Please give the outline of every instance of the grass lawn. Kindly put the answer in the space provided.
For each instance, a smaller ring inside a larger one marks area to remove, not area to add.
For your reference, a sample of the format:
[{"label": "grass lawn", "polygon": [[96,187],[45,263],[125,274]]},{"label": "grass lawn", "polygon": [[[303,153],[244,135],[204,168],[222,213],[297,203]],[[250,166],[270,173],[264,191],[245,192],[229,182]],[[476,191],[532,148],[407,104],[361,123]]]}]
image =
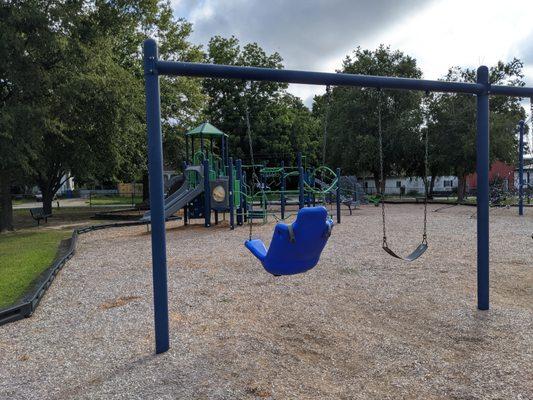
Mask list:
[{"label": "grass lawn", "polygon": [[[92,208],[85,206],[82,207],[71,207],[53,208],[53,216],[48,219],[48,223],[41,223],[41,227],[50,227],[71,224],[78,224],[82,223],[92,225],[100,223],[92,218],[97,211],[109,211],[109,207],[92,207]],[[14,219],[15,229],[37,229],[37,223],[32,219],[28,209],[14,209]]]},{"label": "grass lawn", "polygon": [[31,203],[36,201],[35,198],[31,197],[33,198],[26,197],[28,198],[18,199],[14,199],[12,202],[13,205],[20,205],[28,203]]},{"label": "grass lawn", "polygon": [[54,258],[61,240],[67,238],[71,235],[72,230],[43,230],[36,232],[14,233],[0,236],[0,308],[8,306],[15,302],[28,289],[31,284],[39,275],[43,271],[50,265]]},{"label": "grass lawn", "polygon": [[132,203],[132,196],[93,196],[91,199],[86,201],[86,204],[90,204],[91,206],[108,205],[133,205],[137,204],[142,202],[142,196],[135,196],[133,199],[133,204]]}]

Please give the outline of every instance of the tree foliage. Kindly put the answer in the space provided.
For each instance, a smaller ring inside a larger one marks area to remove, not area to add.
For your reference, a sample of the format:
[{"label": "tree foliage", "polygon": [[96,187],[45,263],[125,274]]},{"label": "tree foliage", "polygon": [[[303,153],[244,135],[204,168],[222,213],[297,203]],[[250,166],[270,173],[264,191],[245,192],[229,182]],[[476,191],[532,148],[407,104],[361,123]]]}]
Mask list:
[{"label": "tree foliage", "polygon": [[[405,91],[379,91],[375,89],[361,88],[336,87],[332,90],[329,108],[327,149],[326,153],[328,164],[341,167],[345,174],[371,174],[378,183],[380,173],[378,117],[380,108],[383,138],[384,172],[385,176],[395,173],[415,173],[420,171],[423,151],[420,129],[422,121],[420,93]],[[382,45],[374,51],[357,48],[352,55],[345,58],[341,72],[345,73],[420,78],[422,74],[416,64],[416,60],[399,51],[394,51]],[[324,113],[328,110],[327,103],[327,95],[315,97],[314,111],[321,121],[325,121]]]},{"label": "tree foliage", "polygon": [[[283,69],[283,58],[276,52],[269,54],[256,43],[241,45],[237,38],[212,37],[204,54],[202,47],[189,43],[193,25],[184,20],[174,18],[171,4],[163,0],[125,0],[33,1],[5,0],[0,6],[0,230],[12,229],[11,184],[19,182],[38,185],[43,193],[45,208],[49,210],[53,196],[68,173],[79,182],[130,180],[138,178],[146,169],[144,86],[141,44],[146,37],[158,38],[161,59],[175,60]],[[206,119],[230,135],[230,151],[235,158],[250,160],[246,118],[248,112],[256,161],[276,163],[282,160],[293,162],[299,150],[314,164],[321,162],[324,142],[327,164],[342,168],[345,174],[371,175],[379,182],[378,109],[381,114],[385,176],[393,174],[423,175],[424,137],[430,138],[430,168],[432,176],[453,174],[462,178],[475,170],[475,96],[444,94],[425,96],[418,92],[335,87],[330,95],[315,96],[312,112],[296,97],[288,93],[286,83],[169,77],[161,77],[161,103],[165,164],[177,169],[184,155],[184,132]],[[423,75],[415,59],[383,45],[372,51],[358,48],[343,60],[341,72],[346,73],[419,78]],[[515,124],[525,114],[517,98],[491,96],[491,160],[514,161],[516,150]],[[489,70],[491,84],[523,85],[522,63],[516,59],[508,63],[500,62]],[[475,70],[455,67],[449,70],[445,80],[475,82]]]},{"label": "tree foliage", "polygon": [[[208,98],[205,114],[206,118],[220,129],[230,135],[230,152],[235,157],[250,160],[246,121],[246,112],[248,108],[255,161],[283,161],[293,162],[298,151],[307,154],[316,161],[317,140],[316,136],[318,127],[315,120],[300,99],[287,93],[287,84],[272,82],[248,82],[232,80],[204,79],[203,86]],[[207,62],[220,64],[278,68],[283,68],[282,59],[278,53],[268,54],[256,43],[246,44],[242,49],[236,37],[226,38],[215,36],[209,41],[206,58]]]},{"label": "tree foliage", "polygon": [[[432,175],[455,175],[459,177],[459,198],[463,197],[466,175],[475,172],[476,166],[476,97],[458,94],[434,94],[427,100],[427,128],[430,139],[430,168]],[[490,161],[498,160],[512,164],[515,160],[517,152],[516,126],[519,120],[525,118],[525,113],[520,104],[520,98],[501,96],[492,96],[490,102]],[[491,84],[516,86],[523,86],[522,62],[516,59],[508,63],[500,62],[489,69],[489,80]],[[471,82],[476,82],[476,70],[465,68],[455,67],[450,69],[444,80],[452,81]]]},{"label": "tree foliage", "polygon": [[[27,174],[42,190],[45,209],[50,209],[53,196],[67,173],[74,175],[78,182],[97,180],[111,181],[134,179],[146,166],[144,115],[144,99],[141,43],[148,36],[156,36],[159,40],[162,57],[196,62],[203,58],[199,46],[192,46],[188,41],[192,25],[182,20],[176,20],[168,3],[155,0],[53,2],[37,0],[31,2],[10,1],[2,4],[2,26],[2,52],[15,57],[2,57],[2,70],[7,72],[2,82],[4,92],[10,91],[18,94],[5,99],[0,125],[3,129],[2,137],[11,138],[10,148],[29,147],[22,156],[18,150],[11,158],[10,165],[25,165]],[[200,83],[190,79],[164,78],[161,85],[163,104],[162,113],[165,131],[170,137],[177,124],[188,124],[191,119],[196,118],[203,103]],[[15,124],[21,105],[28,108],[29,117]],[[20,131],[32,136],[28,141],[17,135]],[[2,165],[2,171],[8,170]]]}]

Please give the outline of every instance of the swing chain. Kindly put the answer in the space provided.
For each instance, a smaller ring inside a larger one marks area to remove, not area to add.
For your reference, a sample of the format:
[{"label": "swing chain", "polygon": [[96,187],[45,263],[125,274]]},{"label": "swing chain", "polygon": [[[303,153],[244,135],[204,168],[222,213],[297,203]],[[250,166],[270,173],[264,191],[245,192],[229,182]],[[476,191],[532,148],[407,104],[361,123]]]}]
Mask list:
[{"label": "swing chain", "polygon": [[[381,199],[382,220],[383,238],[382,247],[388,248],[386,229],[386,218],[384,198],[385,185],[384,180],[384,167],[383,144],[382,113],[382,92],[381,88],[378,88],[379,95],[378,100],[378,122],[379,144],[380,179],[380,184],[379,191]],[[427,244],[427,209],[429,186],[428,178],[429,176],[429,132],[426,130],[425,138],[424,167],[424,217],[423,228],[422,243]]]},{"label": "swing chain", "polygon": [[426,243],[427,245],[427,209],[429,185],[428,178],[428,140],[427,138],[428,134],[426,131],[425,148],[426,148],[425,153],[425,173],[424,184],[425,188],[424,205],[424,215],[423,232],[423,236],[422,243]]},{"label": "swing chain", "polygon": [[[247,136],[248,138],[250,155],[252,167],[252,172],[251,203],[249,209],[248,221],[249,229],[249,240],[252,240],[253,228],[253,217],[250,212],[250,210],[253,211],[254,191],[254,180],[258,180],[255,170],[255,163],[254,159],[252,139],[251,132],[249,114],[249,109],[247,97],[247,93],[244,93],[245,111],[245,119],[247,130]],[[247,91],[247,87],[248,83],[245,81],[245,92]]]},{"label": "swing chain", "polygon": [[251,199],[248,218],[249,230],[249,240],[252,240],[253,230],[253,203],[255,195],[254,191],[254,187],[256,184],[260,187],[262,202],[264,201],[266,207],[266,199],[264,191],[263,185],[260,181],[255,169],[255,162],[254,158],[252,136],[250,120],[250,114],[248,102],[248,95],[251,90],[251,82],[250,85],[250,89],[248,89],[248,82],[244,82],[245,84],[244,90],[245,92],[243,96],[245,104],[245,120],[246,124],[250,155],[252,167],[252,173],[251,178],[252,182],[251,193]]},{"label": "swing chain", "polygon": [[331,89],[330,85],[326,85],[326,93],[327,99],[326,108],[324,116],[323,138],[322,149],[322,165],[325,165],[326,158],[327,140],[327,133],[329,121],[329,117],[331,102]]},{"label": "swing chain", "polygon": [[[429,169],[429,128],[426,128],[425,141],[425,145],[424,168],[424,188],[425,192],[424,201],[424,219],[423,232],[422,243],[427,244],[427,208],[429,189],[429,184],[428,180],[430,172]],[[425,94],[428,95],[428,93]]]},{"label": "swing chain", "polygon": [[382,217],[382,222],[383,238],[382,247],[388,247],[387,241],[386,228],[386,217],[385,213],[384,192],[384,171],[383,148],[383,143],[382,120],[382,92],[381,88],[378,88],[378,122],[379,144],[379,152],[380,174],[380,179],[379,186],[378,190],[380,194]]}]

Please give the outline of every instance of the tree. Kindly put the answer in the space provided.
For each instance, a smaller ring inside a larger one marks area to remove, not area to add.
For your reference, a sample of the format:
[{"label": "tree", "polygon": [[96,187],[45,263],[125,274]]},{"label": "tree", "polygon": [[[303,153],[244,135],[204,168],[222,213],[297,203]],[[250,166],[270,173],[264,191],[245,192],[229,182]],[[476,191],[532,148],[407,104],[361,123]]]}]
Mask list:
[{"label": "tree", "polygon": [[[205,79],[203,85],[208,97],[208,101],[205,111],[205,116],[220,129],[229,134],[230,151],[233,156],[250,160],[246,120],[246,112],[248,108],[255,161],[272,162],[286,161],[293,162],[298,151],[308,154],[314,159],[317,145],[315,136],[318,127],[309,110],[305,107],[300,99],[291,95],[286,92],[287,84],[272,82],[248,82],[231,80]],[[282,58],[278,53],[268,54],[256,43],[247,44],[242,49],[236,37],[226,38],[215,36],[209,42],[206,61],[221,64],[276,68],[283,69]]]},{"label": "tree", "polygon": [[[383,135],[384,173],[385,178],[392,173],[416,173],[420,171],[423,158],[423,142],[420,129],[422,121],[421,104],[421,96],[418,92],[402,91],[377,91],[377,89],[337,87],[332,90],[328,124],[327,163],[341,167],[345,173],[362,174],[370,173],[374,178],[377,187],[384,187],[384,182],[380,182],[378,109],[381,108],[382,131]],[[341,72],[355,74],[382,75],[416,78],[420,78],[422,74],[414,59],[400,51],[393,51],[388,47],[381,45],[374,51],[357,48],[352,55],[345,58]],[[325,121],[324,113],[327,108],[323,105],[326,101],[324,96],[315,97],[313,108],[315,114],[321,121]]]},{"label": "tree", "polygon": [[[0,114],[0,232],[13,229],[12,198],[11,187],[15,182],[20,181],[31,172],[31,162],[36,158],[36,149],[39,139],[39,126],[43,125],[45,120],[46,106],[39,101],[47,91],[46,85],[39,85],[51,63],[36,64],[32,61],[32,57],[39,52],[48,53],[51,61],[57,55],[44,44],[51,40],[45,19],[40,12],[34,13],[31,7],[17,7],[11,2],[3,2],[0,6],[0,99],[1,103]],[[23,26],[27,27],[26,32],[20,34]]]},{"label": "tree", "polygon": [[[453,174],[459,178],[458,190],[458,200],[463,201],[467,175],[476,171],[476,104],[475,97],[457,94],[435,94],[430,97],[427,106],[427,127],[430,137],[430,168],[433,175]],[[518,121],[526,116],[518,98],[503,96],[492,96],[490,104],[490,161],[499,160],[509,163],[515,162],[517,149],[516,126]],[[514,58],[510,63],[499,62],[489,69],[489,80],[491,84],[498,84],[514,86],[523,86],[522,62]],[[450,81],[475,82],[476,74],[474,70],[466,68],[455,67],[450,69],[448,73],[444,79]]]},{"label": "tree", "polygon": [[[61,185],[64,176],[69,172],[80,181],[130,179],[146,169],[143,74],[140,44],[145,37],[155,35],[160,39],[162,57],[194,61],[202,60],[202,52],[198,46],[192,46],[187,40],[192,26],[185,21],[173,19],[170,4],[156,0],[135,0],[116,2],[94,2],[89,6],[84,2],[51,2],[38,0],[33,2],[10,1],[2,5],[2,34],[9,35],[9,40],[2,40],[2,52],[17,56],[7,62],[4,56],[0,62],[2,70],[10,71],[3,83],[4,91],[17,93],[5,100],[0,127],[13,130],[13,110],[28,106],[36,117],[25,120],[25,131],[36,134],[26,143],[35,144],[29,157],[20,157],[21,151],[12,157],[10,168],[16,168],[25,160],[28,172],[42,190],[44,211],[50,211],[52,198]],[[162,111],[165,131],[187,123],[197,115],[202,105],[201,87],[198,81],[181,78],[164,78],[161,83],[162,98],[165,102]],[[17,149],[23,145],[22,138],[6,132],[3,136],[12,138],[11,149]],[[12,173],[2,166],[2,176]]]}]

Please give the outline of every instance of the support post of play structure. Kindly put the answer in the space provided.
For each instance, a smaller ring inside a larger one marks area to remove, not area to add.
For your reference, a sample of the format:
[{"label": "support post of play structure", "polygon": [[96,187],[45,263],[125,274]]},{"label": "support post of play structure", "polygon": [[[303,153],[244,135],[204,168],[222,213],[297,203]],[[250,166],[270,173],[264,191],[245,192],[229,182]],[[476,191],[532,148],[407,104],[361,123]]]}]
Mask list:
[{"label": "support post of play structure", "polygon": [[281,163],[281,167],[280,190],[281,190],[280,197],[280,203],[281,219],[284,220],[285,218],[285,201],[286,179],[284,167],[285,167],[284,161],[282,159]]},{"label": "support post of play structure", "polygon": [[[243,201],[242,203],[243,215],[243,220],[244,222],[248,222],[248,209],[247,196],[244,196],[244,195],[246,188],[246,173],[244,170],[242,173],[243,180],[242,178],[241,189],[242,197],[241,197]],[[247,191],[245,195],[248,195]]]},{"label": "support post of play structure", "polygon": [[225,165],[227,166],[229,162],[229,138],[226,138],[225,143],[225,149],[226,161]]},{"label": "support post of play structure", "polygon": [[242,209],[243,195],[242,190],[243,186],[242,179],[243,179],[242,168],[242,159],[236,160],[237,179],[239,183],[239,198],[237,212],[237,225],[242,227],[243,223],[243,207]]},{"label": "support post of play structure", "polygon": [[158,51],[156,41],[149,39],[144,42],[144,68],[146,99],[146,116],[148,140],[148,161],[151,220],[152,269],[153,277],[154,315],[156,354],[166,352],[169,348],[168,292],[167,287],[167,270],[164,201],[163,166],[163,156],[161,126],[159,76],[157,68]]},{"label": "support post of play structure", "polygon": [[[183,209],[183,217],[184,225],[188,225],[188,204],[185,204],[184,208]],[[182,164],[183,171],[184,183],[182,184],[187,184],[187,176],[186,170],[188,161],[184,161]],[[186,143],[187,141],[187,136],[186,138]]]},{"label": "support post of play structure", "polygon": [[524,198],[524,181],[523,177],[524,173],[524,124],[525,126],[523,119],[519,123],[519,147],[518,178],[518,182],[519,202],[518,207],[519,215],[523,217],[524,211],[524,206],[523,202]]},{"label": "support post of play structure", "polygon": [[489,171],[490,167],[489,156],[489,93],[490,87],[488,69],[486,66],[480,66],[477,71],[477,83],[483,85],[484,89],[477,95],[477,135],[476,139],[477,153],[477,161],[476,165],[477,179],[477,284],[478,310],[489,310]]},{"label": "support post of play structure", "polygon": [[185,162],[187,163],[191,162],[189,160],[189,139],[187,135],[185,135]]},{"label": "support post of play structure", "polygon": [[223,171],[222,172],[223,175],[226,175],[226,162],[225,143],[225,137],[223,134],[221,137],[221,149],[222,167]]},{"label": "support post of play structure", "polygon": [[204,227],[210,227],[211,223],[211,204],[210,199],[211,201],[210,190],[210,179],[209,160],[205,159],[202,163],[203,167],[204,179]]},{"label": "support post of play structure", "polygon": [[337,168],[336,171],[337,182],[336,187],[336,207],[337,219],[337,223],[341,224],[341,189],[340,185],[341,177],[341,172],[340,168]]},{"label": "support post of play structure", "polygon": [[228,176],[229,182],[228,186],[229,192],[229,211],[230,225],[230,229],[234,230],[234,186],[233,165],[233,161],[232,157],[229,157],[228,166]]},{"label": "support post of play structure", "polygon": [[[308,184],[312,187],[316,186],[315,185],[315,180],[312,172],[308,170],[306,174],[307,175],[306,178]],[[307,205],[309,208],[312,204],[313,207],[315,204],[314,193],[312,192],[310,192],[307,197]]]},{"label": "support post of play structure", "polygon": [[299,198],[299,209],[303,208],[305,206],[304,201],[304,172],[302,164],[302,156],[300,152],[298,152],[297,155],[297,163],[299,182],[298,180]]}]

